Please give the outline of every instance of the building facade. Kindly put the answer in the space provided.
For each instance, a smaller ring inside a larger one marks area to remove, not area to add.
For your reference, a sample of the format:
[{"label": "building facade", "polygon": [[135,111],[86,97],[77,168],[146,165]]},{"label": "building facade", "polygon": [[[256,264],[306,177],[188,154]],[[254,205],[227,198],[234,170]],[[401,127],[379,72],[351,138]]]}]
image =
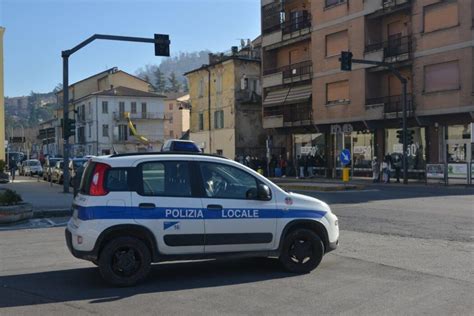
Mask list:
[{"label": "building facade", "polygon": [[189,94],[179,93],[172,93],[167,95],[165,102],[165,113],[168,118],[165,122],[165,134],[166,138],[171,139],[180,139],[189,130],[190,126]]},{"label": "building facade", "polygon": [[265,155],[265,132],[262,126],[261,108],[260,69],[260,57],[258,49],[250,45],[239,51],[235,47],[230,55],[218,55],[210,54],[210,63],[185,74],[189,82],[191,111],[190,139],[194,141],[207,153],[218,154],[233,159],[237,156],[260,156]]},{"label": "building facade", "polygon": [[[77,122],[76,127],[76,136],[68,138],[71,146],[71,153],[77,155],[87,152],[91,149],[93,155],[101,154],[102,150],[95,137],[94,142],[86,144],[86,140],[81,137],[81,144],[75,144],[79,139],[77,135],[83,131],[79,128],[85,127],[83,122],[78,118],[79,107],[84,105],[84,98],[90,98],[86,104],[92,103],[100,105],[102,104],[92,101],[97,101],[91,99],[94,93],[100,92],[111,91],[120,86],[122,90],[127,88],[143,92],[150,92],[151,84],[144,80],[113,67],[72,84],[69,87],[69,119],[75,118]],[[63,116],[63,110],[61,106],[56,113],[57,121],[55,125],[58,143],[57,144],[58,152],[55,154],[63,155],[63,147],[62,128],[61,124]],[[58,104],[63,104],[63,93],[62,90],[57,93]],[[90,113],[94,112],[97,108],[92,108]],[[106,153],[109,148],[104,149]],[[96,135],[101,134],[96,131]]]},{"label": "building facade", "polygon": [[78,110],[76,121],[76,131],[73,155],[77,156],[94,155],[106,155],[116,152],[120,153],[154,151],[159,151],[165,139],[164,128],[164,122],[167,118],[164,111],[164,96],[125,87],[117,87],[112,89],[96,92],[75,101]]},{"label": "building facade", "polygon": [[[404,153],[396,135],[401,128],[402,106],[402,85],[399,79],[385,67],[357,64],[353,63],[351,72],[341,72],[339,58],[341,51],[352,51],[354,58],[387,62],[407,80],[407,92],[408,126],[414,138],[408,149],[408,164],[411,176],[424,173],[426,163],[453,162],[466,162],[471,161],[473,148],[470,138],[471,123],[474,119],[473,43],[474,3],[468,0],[344,0],[282,1],[262,0],[262,53],[264,100],[264,127],[270,129],[276,138],[280,139],[288,156],[294,159],[298,155],[312,154],[318,157],[318,164],[327,176],[338,176],[341,168],[339,156],[342,149],[349,149],[352,154],[351,167],[355,175],[370,174],[371,159],[376,156],[380,159],[387,155],[398,156]],[[294,95],[298,95],[300,100],[296,101]]]},{"label": "building facade", "polygon": [[0,160],[4,160],[5,158],[5,120],[4,99],[4,94],[3,67],[3,37],[5,29],[2,27],[0,27]]}]

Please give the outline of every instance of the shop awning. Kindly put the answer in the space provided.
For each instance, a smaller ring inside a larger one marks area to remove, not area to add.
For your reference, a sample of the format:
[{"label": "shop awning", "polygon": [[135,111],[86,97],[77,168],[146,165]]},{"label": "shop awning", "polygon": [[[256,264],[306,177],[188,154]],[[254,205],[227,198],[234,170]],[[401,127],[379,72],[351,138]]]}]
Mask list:
[{"label": "shop awning", "polygon": [[283,88],[285,89],[281,89],[269,92],[265,98],[263,102],[263,106],[265,107],[281,105],[285,103],[285,100],[288,94],[290,89],[288,88]]},{"label": "shop awning", "polygon": [[300,103],[308,101],[311,97],[312,93],[312,86],[310,85],[302,85],[304,86],[300,86],[292,87],[285,100],[284,104]]}]

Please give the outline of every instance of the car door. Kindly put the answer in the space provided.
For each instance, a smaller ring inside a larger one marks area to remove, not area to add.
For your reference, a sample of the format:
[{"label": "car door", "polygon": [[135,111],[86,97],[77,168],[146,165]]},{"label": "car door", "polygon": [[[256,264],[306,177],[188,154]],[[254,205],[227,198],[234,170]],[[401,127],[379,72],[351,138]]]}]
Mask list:
[{"label": "car door", "polygon": [[157,240],[159,251],[164,254],[200,254],[204,252],[204,215],[200,198],[196,195],[193,183],[191,162],[184,158],[170,160],[152,160],[139,162],[137,166],[137,191],[132,193],[132,203],[135,221],[149,228],[154,234]]},{"label": "car door", "polygon": [[206,236],[205,253],[222,252],[255,251],[274,249],[277,215],[276,204],[274,196],[269,200],[257,200],[258,185],[262,183],[253,175],[242,168],[223,163],[209,162],[199,162],[200,179],[203,190],[202,204],[205,210],[205,224]]}]

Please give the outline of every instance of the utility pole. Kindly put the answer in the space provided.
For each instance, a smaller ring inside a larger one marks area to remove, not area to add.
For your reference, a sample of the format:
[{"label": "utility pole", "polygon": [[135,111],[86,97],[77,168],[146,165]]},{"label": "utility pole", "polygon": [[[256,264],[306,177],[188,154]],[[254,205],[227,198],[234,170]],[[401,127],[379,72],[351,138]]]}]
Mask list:
[{"label": "utility pole", "polygon": [[353,55],[352,52],[345,51],[341,51],[341,57],[338,59],[341,63],[341,71],[352,71],[352,63],[365,64],[380,66],[385,67],[393,73],[400,81],[402,85],[402,110],[403,116],[402,114],[403,154],[403,158],[402,162],[403,170],[403,183],[406,184],[408,183],[408,173],[407,150],[407,108],[407,79],[402,76],[398,70],[394,68],[392,64],[384,62],[375,61],[359,59],[352,59]]},{"label": "utility pole", "polygon": [[154,38],[147,38],[96,34],[95,34],[77,45],[71,49],[62,51],[61,55],[63,59],[63,133],[64,143],[63,148],[64,154],[63,177],[63,192],[68,194],[69,190],[69,137],[71,136],[69,132],[69,111],[68,107],[69,103],[69,85],[68,81],[69,71],[69,57],[79,50],[97,39],[105,40],[122,41],[131,42],[152,43],[154,44],[155,52],[155,56],[163,56],[170,57],[170,50],[169,48],[170,44],[169,35],[161,34],[154,34]]}]

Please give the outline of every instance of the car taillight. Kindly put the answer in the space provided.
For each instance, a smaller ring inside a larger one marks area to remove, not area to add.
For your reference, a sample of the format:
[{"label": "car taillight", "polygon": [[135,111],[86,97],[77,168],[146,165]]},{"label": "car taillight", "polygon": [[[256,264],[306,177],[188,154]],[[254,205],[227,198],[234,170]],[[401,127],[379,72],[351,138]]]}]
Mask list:
[{"label": "car taillight", "polygon": [[109,165],[101,163],[96,163],[93,173],[91,182],[90,187],[89,194],[92,196],[101,196],[106,195],[109,193],[108,192],[104,186],[106,171],[111,168],[110,167]]}]

